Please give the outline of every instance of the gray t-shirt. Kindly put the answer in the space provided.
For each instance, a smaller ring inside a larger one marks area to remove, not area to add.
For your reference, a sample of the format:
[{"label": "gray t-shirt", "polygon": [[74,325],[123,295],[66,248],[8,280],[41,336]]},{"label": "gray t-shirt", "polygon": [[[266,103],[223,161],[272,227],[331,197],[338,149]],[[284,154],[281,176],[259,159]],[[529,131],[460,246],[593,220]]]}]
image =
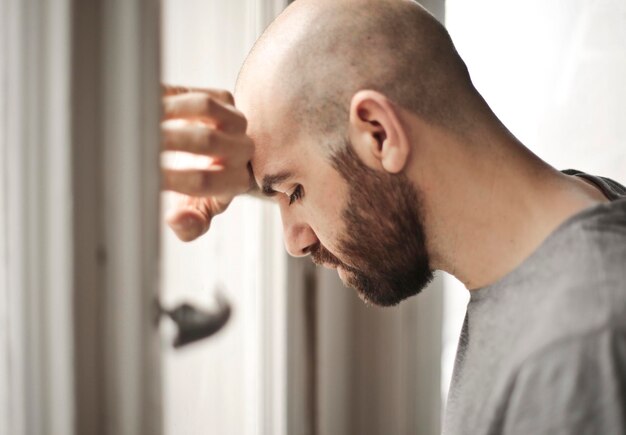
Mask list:
[{"label": "gray t-shirt", "polygon": [[578,175],[598,185],[612,202],[582,211],[561,224],[523,264],[495,284],[472,292],[459,344],[444,424],[444,433],[452,435],[514,434],[525,435],[554,434],[626,434],[626,188],[613,181],[573,171],[565,171],[571,175]]}]

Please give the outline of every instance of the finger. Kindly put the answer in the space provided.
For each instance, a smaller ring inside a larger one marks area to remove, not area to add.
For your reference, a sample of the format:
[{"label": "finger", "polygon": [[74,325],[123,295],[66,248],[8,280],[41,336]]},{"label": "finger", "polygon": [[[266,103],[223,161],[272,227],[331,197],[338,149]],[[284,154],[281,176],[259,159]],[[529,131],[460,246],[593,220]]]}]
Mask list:
[{"label": "finger", "polygon": [[190,241],[199,237],[208,231],[213,217],[225,210],[233,199],[218,200],[214,198],[194,198],[179,194],[180,198],[176,207],[172,212],[168,214],[167,222],[179,239],[183,241]]},{"label": "finger", "polygon": [[205,93],[187,93],[183,94],[170,96],[163,99],[164,111],[164,119],[189,118],[207,119],[216,124],[216,127],[224,131],[238,133],[246,131],[247,123],[246,119],[234,106],[224,103],[213,97]]},{"label": "finger", "polygon": [[253,145],[251,139],[245,137],[236,137],[210,127],[204,124],[196,123],[194,124],[190,123],[183,125],[175,125],[165,122],[162,126],[162,131],[163,149],[169,151],[182,151],[197,154],[207,155],[222,161],[227,161],[237,163],[243,163],[248,161],[252,157],[253,149]]},{"label": "finger", "polygon": [[186,209],[182,210],[177,210],[175,214],[171,216],[167,219],[168,224],[179,239],[186,242],[191,241],[199,237],[208,231],[211,219],[206,219],[197,209]]},{"label": "finger", "polygon": [[163,189],[177,192],[196,197],[201,197],[216,196],[221,197],[234,196],[246,192],[249,188],[249,177],[246,170],[239,169],[205,170],[185,170],[163,169]]},{"label": "finger", "polygon": [[166,220],[169,225],[180,240],[185,241],[190,241],[199,237],[209,229],[212,218],[212,215],[208,213],[208,208],[205,202],[207,198],[191,198],[185,196],[181,202],[173,212],[169,214]]},{"label": "finger", "polygon": [[163,97],[176,95],[188,93],[204,93],[211,96],[216,99],[224,103],[234,106],[234,98],[231,92],[224,90],[203,88],[189,87],[166,85],[161,85]]}]

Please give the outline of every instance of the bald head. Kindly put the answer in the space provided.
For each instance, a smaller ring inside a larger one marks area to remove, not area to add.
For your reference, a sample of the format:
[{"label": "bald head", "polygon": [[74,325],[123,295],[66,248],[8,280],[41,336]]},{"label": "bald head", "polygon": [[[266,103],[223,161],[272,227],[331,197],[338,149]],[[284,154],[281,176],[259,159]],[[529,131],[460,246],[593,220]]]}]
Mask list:
[{"label": "bald head", "polygon": [[[298,122],[298,126],[319,133],[345,133],[351,97],[361,89],[370,89],[382,93],[395,103],[416,114],[426,121],[453,129],[467,123],[467,107],[477,95],[473,87],[465,65],[458,55],[445,28],[421,6],[413,0],[297,0],[265,31],[246,60],[238,81],[237,94],[260,84],[281,95],[292,120]],[[262,69],[266,73],[261,79],[259,75]]]}]

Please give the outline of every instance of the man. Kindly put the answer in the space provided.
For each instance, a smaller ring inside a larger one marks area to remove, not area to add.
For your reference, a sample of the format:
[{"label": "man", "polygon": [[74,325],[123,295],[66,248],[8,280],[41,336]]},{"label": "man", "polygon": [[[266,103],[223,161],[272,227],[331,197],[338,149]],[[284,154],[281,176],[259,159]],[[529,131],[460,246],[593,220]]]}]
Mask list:
[{"label": "man", "polygon": [[207,230],[212,217],[225,209],[233,196],[248,189],[248,171],[264,195],[273,197],[280,207],[287,250],[296,257],[310,254],[314,262],[336,269],[344,284],[354,288],[366,302],[386,306],[395,304],[425,288],[435,270],[445,270],[464,282],[471,296],[456,363],[444,427],[446,434],[626,433],[626,189],[615,182],[573,171],[562,174],[534,155],[506,129],[477,92],[445,29],[415,2],[408,0],[297,0],[267,29],[248,57],[238,79],[235,110],[229,95],[199,90],[165,97],[165,117],[202,121],[164,129],[165,148],[212,155],[223,168],[219,171],[166,171],[164,187],[190,195],[171,217],[169,222],[182,240],[191,240]]}]

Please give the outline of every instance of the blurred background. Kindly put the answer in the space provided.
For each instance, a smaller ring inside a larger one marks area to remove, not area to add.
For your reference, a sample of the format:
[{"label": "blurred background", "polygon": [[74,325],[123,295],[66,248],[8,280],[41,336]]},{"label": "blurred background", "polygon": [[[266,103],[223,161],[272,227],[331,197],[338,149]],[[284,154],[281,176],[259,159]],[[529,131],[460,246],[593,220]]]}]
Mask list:
[{"label": "blurred background", "polygon": [[[258,35],[287,4],[288,0],[149,0],[73,1],[0,0],[0,355],[0,434],[226,434],[230,435],[319,434],[438,434],[468,296],[464,287],[452,277],[441,273],[424,293],[394,308],[367,307],[329,271],[315,268],[308,259],[290,259],[283,249],[281,219],[272,203],[248,197],[238,197],[225,214],[216,218],[208,234],[195,242],[182,244],[162,222],[171,198],[158,192],[159,83],[233,89],[238,69]],[[620,0],[429,0],[421,3],[445,23],[480,92],[512,132],[535,153],[558,169],[575,168],[626,183],[626,3]],[[186,301],[209,311],[215,306],[215,291],[225,294],[233,309],[229,322],[216,335],[178,349],[158,325],[158,306],[170,308]]]}]

